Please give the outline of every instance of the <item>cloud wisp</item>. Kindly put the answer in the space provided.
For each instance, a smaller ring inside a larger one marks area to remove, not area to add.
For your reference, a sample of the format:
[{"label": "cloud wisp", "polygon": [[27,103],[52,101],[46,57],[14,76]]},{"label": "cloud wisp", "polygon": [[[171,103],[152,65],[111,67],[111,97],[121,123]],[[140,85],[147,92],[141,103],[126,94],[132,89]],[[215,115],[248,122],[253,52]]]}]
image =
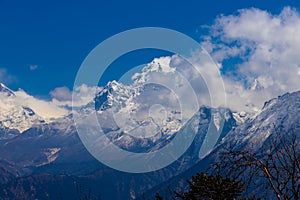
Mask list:
[{"label": "cloud wisp", "polygon": [[72,91],[67,87],[66,86],[60,87],[55,88],[54,90],[50,92],[50,96],[52,97],[52,102],[56,105],[60,106],[73,107],[77,107],[85,105],[93,100],[97,92],[97,91],[101,90],[101,87],[93,86],[93,87],[82,84],[74,89],[74,91]]},{"label": "cloud wisp", "polygon": [[64,86],[62,87],[58,87],[54,89],[54,90],[50,92],[51,97],[59,101],[71,101],[72,99],[72,93],[69,89],[68,87]]},{"label": "cloud wisp", "polygon": [[40,67],[37,65],[30,65],[29,68],[30,71],[34,71],[38,69]]},{"label": "cloud wisp", "polygon": [[17,78],[9,73],[8,72],[6,68],[0,68],[0,82],[2,83],[9,84],[13,83],[17,81]]}]

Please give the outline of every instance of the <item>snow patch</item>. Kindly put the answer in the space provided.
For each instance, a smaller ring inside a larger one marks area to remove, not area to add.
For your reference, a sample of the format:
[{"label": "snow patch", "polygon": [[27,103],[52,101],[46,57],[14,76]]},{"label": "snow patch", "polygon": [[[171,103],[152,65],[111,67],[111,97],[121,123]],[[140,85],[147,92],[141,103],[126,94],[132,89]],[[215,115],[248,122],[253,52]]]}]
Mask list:
[{"label": "snow patch", "polygon": [[58,152],[62,149],[60,148],[49,148],[45,151],[45,155],[47,156],[48,163],[50,163],[56,160],[58,156]]}]

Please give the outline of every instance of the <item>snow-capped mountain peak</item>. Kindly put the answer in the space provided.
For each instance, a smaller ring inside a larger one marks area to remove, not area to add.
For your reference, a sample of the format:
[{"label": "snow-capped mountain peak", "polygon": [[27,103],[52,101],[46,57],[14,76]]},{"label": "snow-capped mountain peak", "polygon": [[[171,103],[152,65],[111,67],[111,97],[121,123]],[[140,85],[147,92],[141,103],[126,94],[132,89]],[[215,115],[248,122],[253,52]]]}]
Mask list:
[{"label": "snow-capped mountain peak", "polygon": [[8,96],[14,96],[15,95],[13,91],[8,88],[7,86],[2,83],[0,83],[0,93],[5,95]]},{"label": "snow-capped mountain peak", "polygon": [[64,117],[68,115],[68,111],[53,104],[53,103],[41,100],[29,95],[24,91],[20,89],[20,90],[14,92],[3,84],[0,84],[0,110],[1,108],[0,117],[0,128],[16,129],[21,133],[35,125],[37,125],[50,122],[58,118]]},{"label": "snow-capped mountain peak", "polygon": [[[124,85],[115,81],[111,81],[95,97],[95,108],[99,115],[99,118],[105,121],[105,119],[109,113],[113,113],[114,121],[120,129],[126,133],[137,134],[142,132],[147,136],[155,134],[159,132],[169,133],[173,133],[179,130],[182,125],[181,122],[181,112],[177,111],[170,103],[168,99],[164,99],[156,98],[167,92],[166,89],[158,85],[153,84],[141,85],[137,84],[131,85]],[[115,127],[112,123],[110,128]],[[109,122],[105,124],[109,127]]]},{"label": "snow-capped mountain peak", "polygon": [[[128,133],[138,137],[142,134],[147,137],[153,136],[157,134],[162,135],[167,134],[171,135],[180,129],[189,118],[192,117],[193,113],[197,108],[192,109],[181,112],[182,108],[179,101],[180,101],[172,89],[186,91],[183,79],[175,73],[175,68],[170,66],[170,57],[163,57],[158,59],[154,59],[151,63],[147,64],[139,73],[135,73],[132,77],[133,83],[128,85],[123,84],[116,81],[109,82],[96,96],[94,100],[95,104],[94,110],[96,110],[101,120],[106,121],[105,125],[109,129],[114,129],[117,127],[125,133]],[[174,81],[175,78],[180,84],[170,86],[169,83]],[[106,119],[111,118],[111,120]],[[192,112],[188,113],[191,110]]]}]

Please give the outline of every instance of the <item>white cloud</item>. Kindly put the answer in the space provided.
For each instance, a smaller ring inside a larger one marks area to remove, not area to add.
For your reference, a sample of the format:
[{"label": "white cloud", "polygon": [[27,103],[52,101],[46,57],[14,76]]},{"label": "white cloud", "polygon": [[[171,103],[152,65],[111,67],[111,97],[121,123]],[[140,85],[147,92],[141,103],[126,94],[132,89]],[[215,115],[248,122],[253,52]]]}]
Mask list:
[{"label": "white cloud", "polygon": [[39,67],[38,65],[30,65],[29,68],[31,71],[37,70]]},{"label": "white cloud", "polygon": [[7,69],[3,68],[0,68],[0,82],[2,83],[9,84],[17,81],[17,78],[14,76],[8,73]]},{"label": "white cloud", "polygon": [[70,88],[63,86],[65,87],[60,87],[56,88],[52,91],[50,93],[51,97],[59,101],[71,101],[72,99],[72,92],[68,89]]},{"label": "white cloud", "polygon": [[90,102],[94,99],[95,95],[101,88],[96,86],[92,87],[86,86],[88,85],[83,84],[75,88],[74,91],[70,91],[66,86],[56,88],[52,91],[50,93],[52,100],[53,103],[59,106],[66,106],[70,107],[74,106],[76,107],[85,105]]},{"label": "white cloud", "polygon": [[[202,44],[219,64],[223,66],[224,78],[226,88],[228,95],[228,100],[229,106],[238,110],[243,109],[248,109],[243,105],[248,102],[258,107],[262,106],[263,102],[271,98],[284,93],[300,90],[300,78],[299,74],[300,66],[300,56],[298,55],[300,51],[300,17],[298,11],[289,7],[285,7],[278,16],[265,11],[254,8],[239,10],[237,15],[221,16],[217,18],[215,22],[211,27],[211,34],[205,38]],[[229,67],[224,65],[224,61],[231,58],[238,59],[242,59],[239,63],[232,61],[234,66]],[[249,89],[256,79],[264,89],[254,91]]]},{"label": "white cloud", "polygon": [[42,100],[36,98],[28,94],[22,90],[21,89],[15,92],[13,92],[17,95],[11,100],[15,102],[11,105],[19,105],[26,106],[33,109],[37,114],[45,119],[57,118],[62,117],[68,114],[68,111],[64,109],[59,107],[51,102],[49,102]]}]

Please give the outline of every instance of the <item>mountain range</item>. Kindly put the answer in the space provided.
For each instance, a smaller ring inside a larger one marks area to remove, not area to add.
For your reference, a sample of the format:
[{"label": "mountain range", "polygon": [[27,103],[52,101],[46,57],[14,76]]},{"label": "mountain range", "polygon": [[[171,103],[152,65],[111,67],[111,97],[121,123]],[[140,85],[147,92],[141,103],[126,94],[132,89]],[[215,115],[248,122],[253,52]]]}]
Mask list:
[{"label": "mountain range", "polygon": [[[73,119],[74,112],[35,98],[29,95],[23,90],[13,91],[0,83],[0,175],[0,195],[1,199],[79,199],[85,195],[95,199],[99,197],[103,199],[130,199],[151,197],[153,191],[163,193],[168,190],[162,186],[169,185],[176,187],[196,173],[207,168],[209,164],[219,159],[218,155],[223,149],[231,147],[259,152],[262,147],[268,145],[271,139],[278,137],[277,131],[282,132],[281,137],[287,137],[291,129],[295,129],[298,134],[300,127],[300,92],[288,93],[268,101],[260,111],[250,116],[242,112],[238,113],[222,107],[214,108],[203,105],[191,116],[183,122],[180,117],[180,112],[167,101],[158,100],[151,102],[145,102],[143,98],[131,98],[142,94],[159,96],[162,92],[169,95],[169,91],[154,84],[130,87],[114,81],[109,83],[96,94],[95,98],[82,107],[81,114],[85,115],[91,112],[96,112],[104,133],[111,142],[125,150],[135,152],[152,152],[158,150],[173,140],[176,135],[195,130],[195,138],[184,154],[167,167],[151,172],[140,174],[121,172],[106,166],[92,156],[83,144],[77,132]],[[218,137],[217,143],[212,150],[200,156],[201,147],[206,145],[207,132],[210,128]],[[167,111],[158,106],[153,108],[152,104],[162,104],[166,107]],[[151,109],[150,117],[146,117],[145,111]],[[113,122],[110,117],[113,113],[115,117]],[[131,111],[130,118],[125,114]],[[141,131],[145,135],[138,135]]]}]

